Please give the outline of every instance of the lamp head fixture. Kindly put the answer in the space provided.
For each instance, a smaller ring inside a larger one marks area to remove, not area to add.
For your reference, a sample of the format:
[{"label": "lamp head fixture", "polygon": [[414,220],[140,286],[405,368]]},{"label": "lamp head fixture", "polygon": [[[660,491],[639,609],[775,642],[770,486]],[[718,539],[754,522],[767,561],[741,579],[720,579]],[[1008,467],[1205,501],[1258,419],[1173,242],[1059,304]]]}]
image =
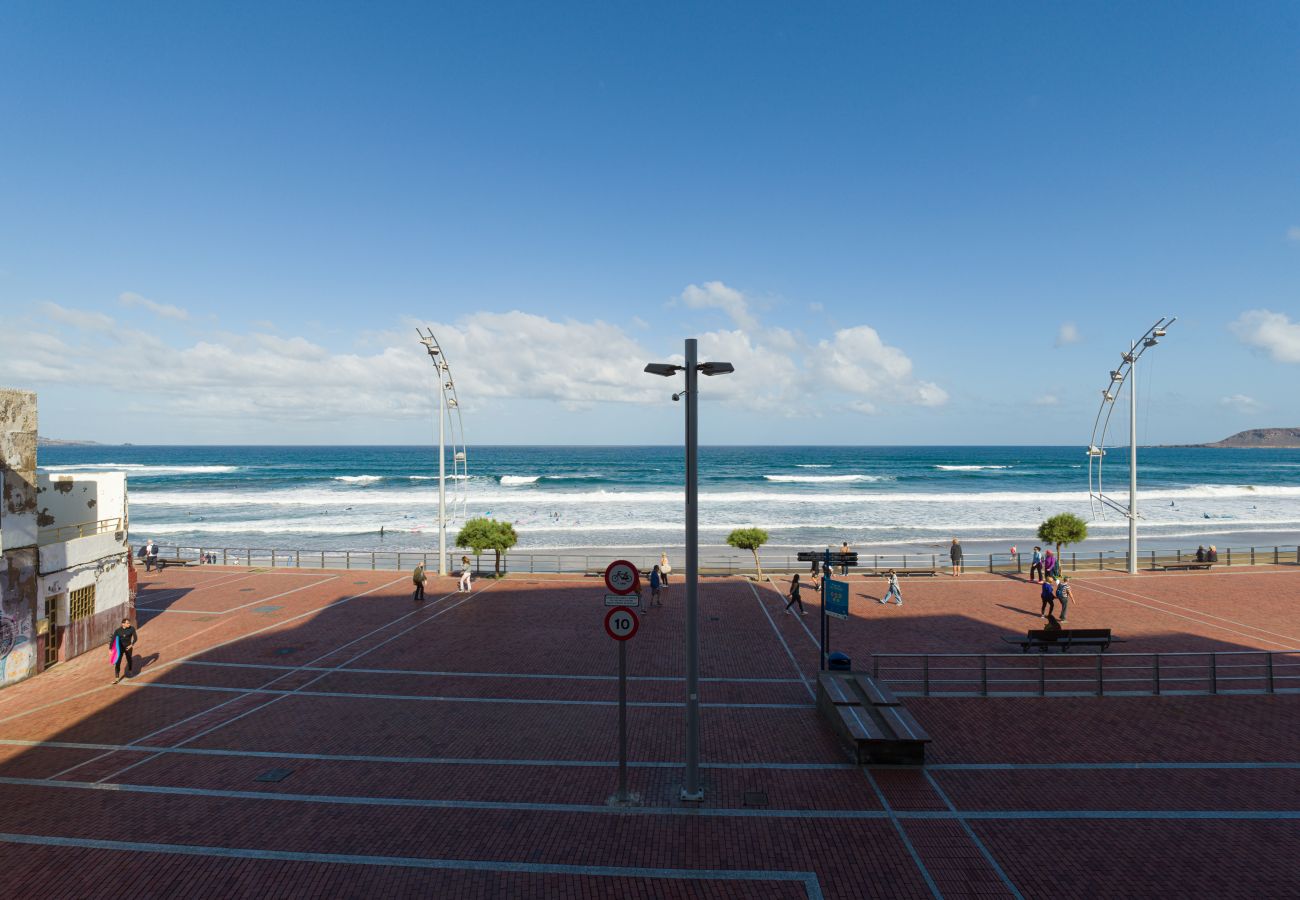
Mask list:
[{"label": "lamp head fixture", "polygon": [[708,376],[733,373],[735,368],[730,362],[706,362],[698,366],[699,371]]},{"label": "lamp head fixture", "polygon": [[680,371],[684,371],[684,366],[661,363],[650,363],[645,366],[644,372],[666,377],[670,377]]}]

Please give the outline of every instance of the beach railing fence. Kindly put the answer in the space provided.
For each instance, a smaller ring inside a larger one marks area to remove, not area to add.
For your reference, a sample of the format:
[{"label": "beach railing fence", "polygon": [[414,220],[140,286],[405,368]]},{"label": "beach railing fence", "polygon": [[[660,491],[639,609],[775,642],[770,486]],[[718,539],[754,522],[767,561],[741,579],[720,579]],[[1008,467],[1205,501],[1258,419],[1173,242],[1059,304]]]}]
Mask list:
[{"label": "beach railing fence", "polygon": [[872,654],[871,662],[872,675],[901,696],[943,697],[1258,694],[1300,693],[1300,650],[1266,651],[1168,652],[1155,653],[1037,654]]},{"label": "beach railing fence", "polygon": [[[219,548],[188,546],[160,546],[160,555],[179,559],[252,567],[331,569],[407,570],[422,562],[428,569],[437,570],[438,551],[354,549]],[[501,554],[502,573],[598,574],[617,555],[617,550],[577,553],[514,551]],[[1221,548],[1216,566],[1300,565],[1300,546],[1278,546]],[[948,569],[947,553],[860,554],[854,572],[914,569]],[[1067,573],[1091,571],[1127,571],[1127,550],[1067,550],[1062,552],[1061,569]],[[1026,575],[1030,564],[1024,553],[965,554],[964,568],[1006,575]],[[700,571],[706,575],[754,574],[753,554],[733,554],[701,547]],[[797,561],[797,550],[759,553],[764,573],[783,574],[808,571],[808,564]],[[1163,549],[1139,552],[1139,565],[1150,570],[1195,559],[1195,549]],[[489,552],[476,556],[467,548],[454,548],[448,552],[448,571],[459,571],[461,556],[470,556],[475,573],[486,574],[495,570],[495,553]],[[659,561],[659,555],[621,554],[647,572]],[[680,578],[680,568],[673,573]]]}]

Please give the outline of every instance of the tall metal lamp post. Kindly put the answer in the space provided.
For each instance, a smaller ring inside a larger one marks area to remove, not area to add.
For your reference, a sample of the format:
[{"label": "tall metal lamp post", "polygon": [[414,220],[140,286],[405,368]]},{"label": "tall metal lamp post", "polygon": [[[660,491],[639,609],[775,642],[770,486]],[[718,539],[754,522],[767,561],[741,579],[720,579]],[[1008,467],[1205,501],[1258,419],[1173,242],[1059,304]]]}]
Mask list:
[{"label": "tall metal lamp post", "polygon": [[438,509],[439,556],[438,563],[438,575],[448,575],[447,551],[446,442],[446,428],[450,412],[455,411],[453,442],[453,478],[456,483],[457,497],[453,502],[453,514],[457,504],[462,507],[462,517],[465,513],[467,470],[467,453],[464,441],[463,421],[460,414],[458,398],[447,359],[431,329],[416,330],[435,368],[438,379],[438,438],[439,442]]},{"label": "tall metal lamp post", "polygon": [[[1089,492],[1094,514],[1100,511],[1102,519],[1108,506],[1128,519],[1128,574],[1137,574],[1137,520],[1139,516],[1137,491],[1136,390],[1135,366],[1142,354],[1159,343],[1159,339],[1165,337],[1170,326],[1176,321],[1176,317],[1163,317],[1156,322],[1123,353],[1120,366],[1110,372],[1110,381],[1102,391],[1102,401],[1095,419],[1092,437],[1088,450],[1089,462]],[[1125,381],[1129,381],[1129,503],[1125,506],[1104,493],[1102,480],[1107,429],[1114,407]]]},{"label": "tall metal lamp post", "polygon": [[686,386],[684,391],[673,394],[673,400],[685,399],[685,458],[686,650],[686,782],[680,793],[683,800],[696,801],[704,799],[699,777],[699,738],[700,716],[699,710],[698,571],[698,373],[710,376],[734,372],[734,367],[729,362],[712,362],[698,363],[697,339],[685,339],[685,365],[658,363],[647,364],[644,372],[669,377],[685,370]]}]

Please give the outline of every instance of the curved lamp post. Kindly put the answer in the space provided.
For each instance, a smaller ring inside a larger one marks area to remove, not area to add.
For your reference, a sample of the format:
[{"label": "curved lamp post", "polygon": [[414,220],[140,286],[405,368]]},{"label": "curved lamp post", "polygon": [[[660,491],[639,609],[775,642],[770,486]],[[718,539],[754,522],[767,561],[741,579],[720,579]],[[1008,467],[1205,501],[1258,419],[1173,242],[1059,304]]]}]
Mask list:
[{"label": "curved lamp post", "polygon": [[685,399],[685,457],[686,651],[686,782],[681,791],[681,799],[695,801],[704,799],[699,779],[699,741],[698,578],[698,403],[698,373],[710,376],[734,372],[732,364],[725,362],[698,363],[697,339],[685,339],[685,365],[658,363],[647,364],[643,371],[668,378],[683,370],[686,375],[686,390],[673,395],[674,400]]},{"label": "curved lamp post", "polygon": [[[1120,367],[1111,371],[1108,384],[1102,391],[1102,401],[1095,419],[1091,440],[1088,448],[1090,505],[1094,515],[1104,519],[1107,507],[1128,518],[1128,573],[1137,575],[1137,520],[1139,516],[1137,493],[1136,392],[1135,366],[1142,354],[1159,343],[1159,339],[1166,336],[1168,328],[1176,321],[1176,317],[1163,317],[1155,323],[1123,353]],[[1126,506],[1108,496],[1103,489],[1103,471],[1107,430],[1118,397],[1126,380],[1129,384],[1130,407],[1129,424],[1129,498]]]},{"label": "curved lamp post", "polygon": [[455,495],[452,501],[452,517],[456,516],[456,507],[460,505],[460,514],[463,519],[467,512],[467,451],[464,440],[463,420],[455,387],[446,358],[431,329],[417,330],[420,343],[424,345],[437,373],[439,383],[438,402],[439,475],[438,479],[439,501],[438,521],[439,549],[438,575],[448,575],[446,545],[447,541],[446,454],[446,427],[449,421],[452,425],[452,477],[455,484]]}]

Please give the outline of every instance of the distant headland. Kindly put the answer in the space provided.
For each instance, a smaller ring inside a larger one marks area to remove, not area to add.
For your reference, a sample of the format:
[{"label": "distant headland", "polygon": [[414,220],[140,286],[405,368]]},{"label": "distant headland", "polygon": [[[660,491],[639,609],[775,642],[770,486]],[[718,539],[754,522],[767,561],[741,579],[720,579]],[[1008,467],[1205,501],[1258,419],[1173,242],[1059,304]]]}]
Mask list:
[{"label": "distant headland", "polygon": [[1300,428],[1261,428],[1245,430],[1214,443],[1186,445],[1170,445],[1188,447],[1223,448],[1296,449],[1300,449]]},{"label": "distant headland", "polygon": [[99,442],[84,440],[66,440],[56,439],[38,436],[37,441],[37,447],[43,447],[66,446],[99,446]]}]

